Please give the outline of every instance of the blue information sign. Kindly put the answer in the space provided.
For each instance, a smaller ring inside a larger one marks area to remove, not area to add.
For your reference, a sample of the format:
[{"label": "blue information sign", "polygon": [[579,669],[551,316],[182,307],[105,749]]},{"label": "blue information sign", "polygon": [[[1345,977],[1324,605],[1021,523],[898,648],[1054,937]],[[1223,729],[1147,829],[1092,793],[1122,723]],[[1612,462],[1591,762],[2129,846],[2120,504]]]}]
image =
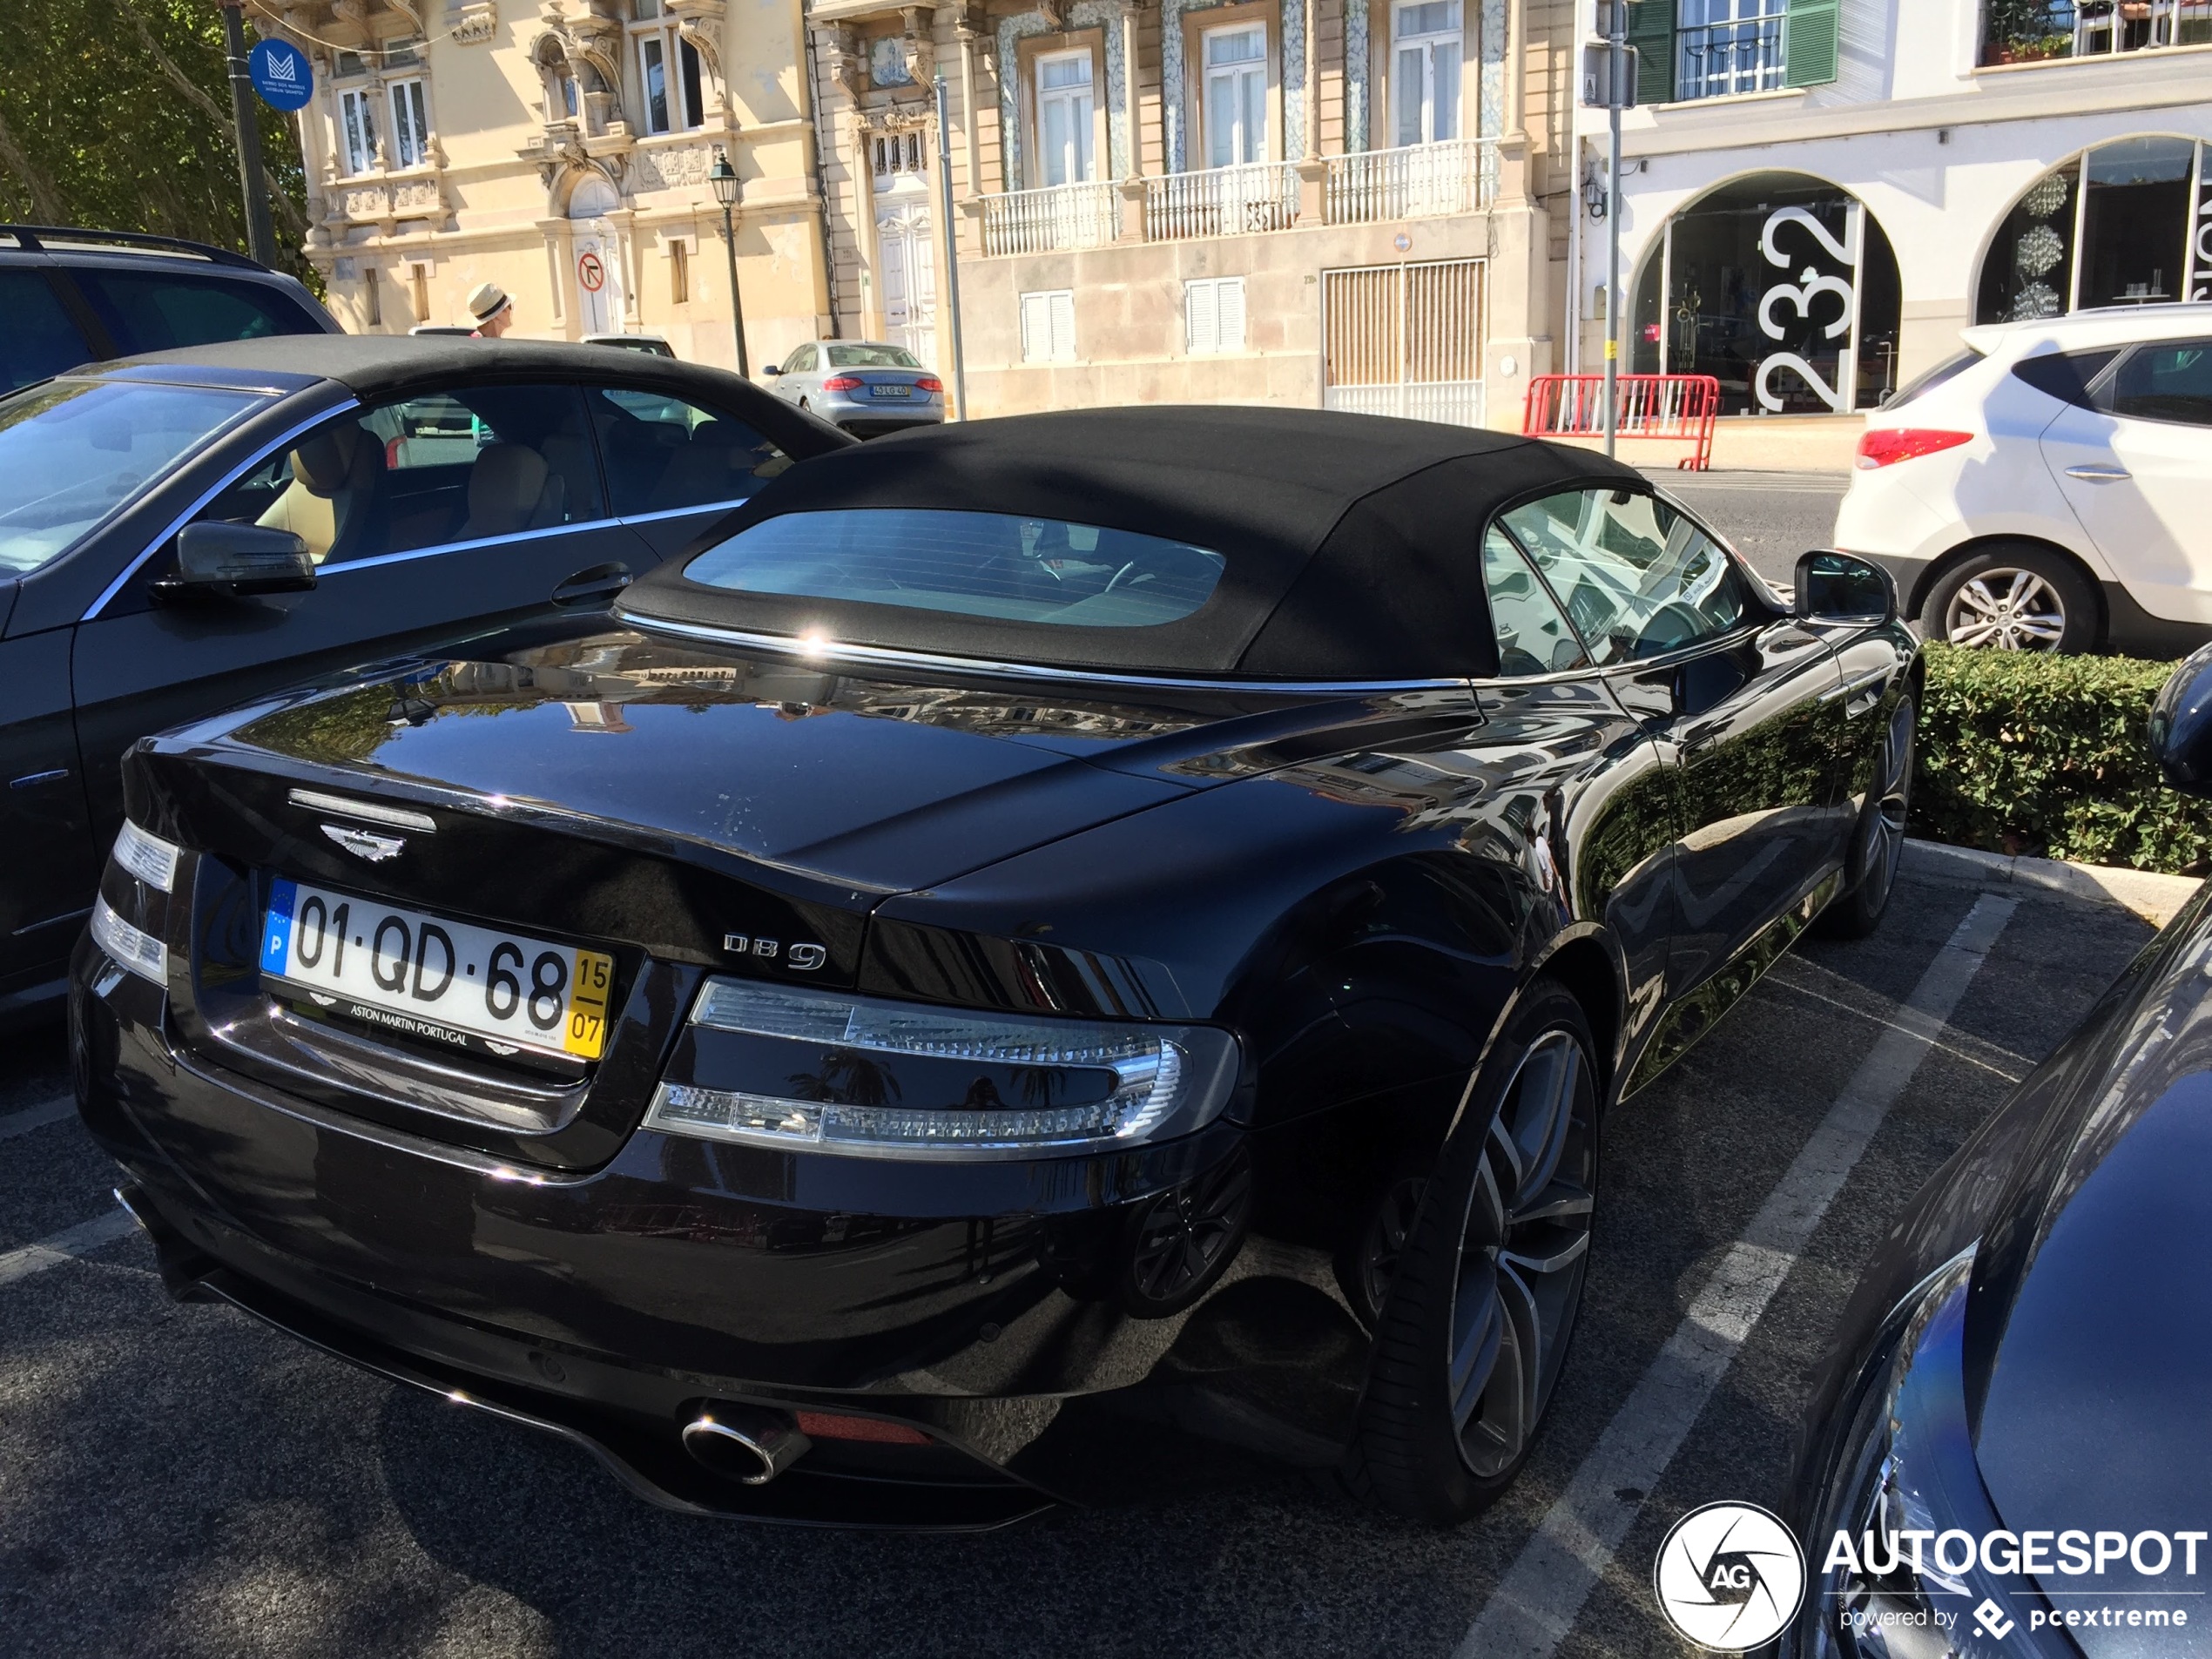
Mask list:
[{"label": "blue information sign", "polygon": [[248,68],[251,79],[262,98],[278,111],[297,111],[309,102],[313,91],[313,66],[307,54],[287,41],[267,37],[256,44],[249,56]]}]

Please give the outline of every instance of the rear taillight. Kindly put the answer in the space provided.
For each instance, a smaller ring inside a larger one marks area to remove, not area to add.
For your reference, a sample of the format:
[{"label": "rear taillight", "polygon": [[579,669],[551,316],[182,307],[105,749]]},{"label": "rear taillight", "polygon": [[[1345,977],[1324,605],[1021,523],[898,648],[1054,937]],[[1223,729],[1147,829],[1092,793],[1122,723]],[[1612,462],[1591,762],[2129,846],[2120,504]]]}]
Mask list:
[{"label": "rear taillight", "polygon": [[932,394],[941,393],[944,389],[942,381],[938,377],[926,377],[920,378],[915,383],[916,387],[922,391]]},{"label": "rear taillight", "polygon": [[1928,428],[1871,428],[1863,435],[1857,447],[1855,467],[1862,470],[1871,470],[1969,443],[1975,435],[1970,432]]},{"label": "rear taillight", "polygon": [[931,1444],[931,1437],[921,1429],[886,1420],[802,1410],[794,1413],[799,1429],[811,1439],[924,1446]]},{"label": "rear taillight", "polygon": [[821,383],[825,391],[848,391],[860,389],[865,384],[857,375],[842,374],[829,378]]}]

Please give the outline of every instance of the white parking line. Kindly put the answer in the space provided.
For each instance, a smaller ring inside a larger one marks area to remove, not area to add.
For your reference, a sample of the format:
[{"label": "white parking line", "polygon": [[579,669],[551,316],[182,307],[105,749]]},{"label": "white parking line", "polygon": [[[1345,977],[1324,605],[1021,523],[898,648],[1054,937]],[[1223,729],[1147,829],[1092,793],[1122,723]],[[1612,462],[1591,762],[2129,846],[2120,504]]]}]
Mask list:
[{"label": "white parking line", "polygon": [[1456,1659],[1547,1659],[1569,1631],[1588,1595],[1730,1364],[1878,1128],[1933,1046],[1930,1038],[1954,1010],[2019,901],[1987,894],[1979,899],[1902,1006],[1929,1022],[1925,1032],[1895,1024],[1887,1028],[1739,1240],[1736,1242],[1500,1582],[1456,1650]]},{"label": "white parking line", "polygon": [[0,1254],[0,1288],[54,1266],[78,1258],[137,1231],[138,1224],[132,1217],[120,1209],[35,1242]]},{"label": "white parking line", "polygon": [[77,1109],[73,1097],[64,1096],[26,1109],[0,1116],[0,1141],[5,1141],[75,1116]]}]

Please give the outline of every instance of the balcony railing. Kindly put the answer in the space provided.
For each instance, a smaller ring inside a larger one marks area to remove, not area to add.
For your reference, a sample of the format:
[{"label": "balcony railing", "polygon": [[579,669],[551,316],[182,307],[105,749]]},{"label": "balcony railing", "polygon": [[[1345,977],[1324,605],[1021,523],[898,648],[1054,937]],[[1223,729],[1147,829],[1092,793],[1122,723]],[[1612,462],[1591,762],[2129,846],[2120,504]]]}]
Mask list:
[{"label": "balcony railing", "polygon": [[1784,84],[1786,57],[1786,18],[1782,7],[1769,2],[1765,15],[1683,28],[1677,31],[1676,98],[1688,100],[1777,90]]},{"label": "balcony railing", "polygon": [[[1124,239],[1156,242],[1275,232],[1318,225],[1360,225],[1477,212],[1490,206],[1497,195],[1501,157],[1497,139],[1464,139],[1326,158],[1317,163],[1264,163],[1113,182],[1093,182],[986,196],[969,211],[980,211],[983,254],[988,258],[1090,248]],[[1143,212],[1124,219],[1124,192]]]},{"label": "balcony railing", "polygon": [[1324,192],[1326,222],[1332,225],[1363,224],[1462,213],[1487,206],[1495,193],[1495,141],[1463,139],[1327,158]]},{"label": "balcony railing", "polygon": [[1033,253],[1095,247],[1116,240],[1120,230],[1120,207],[1113,184],[1092,181],[1001,194],[983,199],[982,234],[986,256]]},{"label": "balcony railing", "polygon": [[1299,180],[1293,165],[1270,162],[1145,178],[1144,229],[1147,240],[1158,241],[1289,229],[1299,214]]},{"label": "balcony railing", "polygon": [[2212,0],[1986,0],[1982,64],[1992,65],[2108,56],[2119,53],[2212,43]]}]

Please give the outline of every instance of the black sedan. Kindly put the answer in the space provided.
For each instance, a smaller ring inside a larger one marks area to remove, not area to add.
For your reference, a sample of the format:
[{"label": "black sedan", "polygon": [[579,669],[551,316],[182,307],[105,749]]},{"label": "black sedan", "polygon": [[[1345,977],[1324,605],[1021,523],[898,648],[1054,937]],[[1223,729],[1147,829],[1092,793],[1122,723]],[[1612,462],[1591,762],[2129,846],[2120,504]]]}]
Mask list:
[{"label": "black sedan", "polygon": [[1675,1059],[1817,915],[1869,928],[1891,891],[1921,664],[1882,575],[1840,555],[1807,556],[1793,612],[1699,524],[1623,466],[1519,438],[1360,416],[1150,408],[941,427],[800,464],[621,599],[612,625],[393,665],[149,740],[125,764],[128,817],[73,970],[72,1026],[84,1109],[179,1291],[223,1297],[365,1366],[589,1443],[642,1492],[696,1510],[792,1519],[978,1526],[1123,1489],[1166,1424],[1328,1469],[1398,1512],[1447,1523],[1493,1500],[1523,1462],[1561,1369],[1582,1289],[1605,1111]]},{"label": "black sedan", "polygon": [[[2143,951],[2071,1035],[1915,1198],[1858,1285],[1806,1413],[1788,1515],[1809,1554],[1809,1595],[1783,1650],[1796,1659],[1890,1659],[1949,1652],[2101,1659],[2203,1653],[2212,1617],[2204,1595],[2212,1558],[2212,884],[2208,884]],[[2150,734],[2170,783],[2194,794],[2212,796],[2212,646],[2177,670],[2154,709]]]},{"label": "black sedan", "polygon": [[59,997],[69,950],[90,909],[105,848],[123,819],[118,762],[138,737],[319,674],[543,613],[598,606],[786,465],[851,441],[732,375],[638,356],[521,342],[355,338],[333,334],[260,339],[161,353],[73,371],[0,398],[0,683],[9,690],[0,741],[0,1013]]}]

